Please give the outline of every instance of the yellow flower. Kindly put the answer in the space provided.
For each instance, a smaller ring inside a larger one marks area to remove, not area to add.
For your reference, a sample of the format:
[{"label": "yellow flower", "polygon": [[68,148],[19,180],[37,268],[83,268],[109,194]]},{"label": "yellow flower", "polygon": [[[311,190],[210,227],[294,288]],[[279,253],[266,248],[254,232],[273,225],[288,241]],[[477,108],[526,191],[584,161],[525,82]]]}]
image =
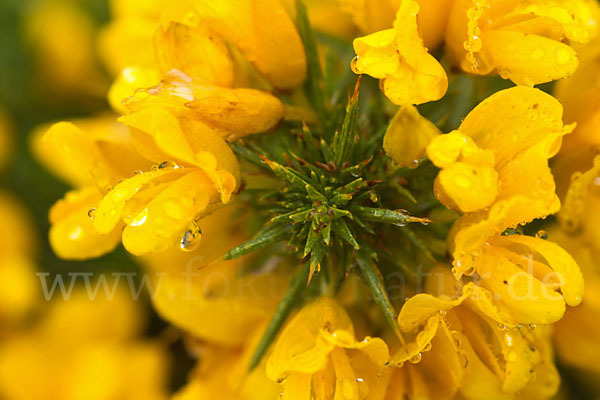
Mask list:
[{"label": "yellow flower", "polygon": [[380,80],[380,86],[383,92],[392,103],[400,105],[422,104],[426,102],[440,99],[445,94],[448,84],[447,76],[443,68],[433,56],[428,53],[418,32],[417,17],[419,10],[419,4],[414,0],[405,0],[399,6],[393,28],[380,31],[367,36],[355,39],[353,44],[357,56],[352,63],[352,68],[355,73],[369,75]]},{"label": "yellow flower", "polygon": [[508,327],[498,320],[498,311],[489,301],[492,294],[472,282],[466,284],[455,281],[446,268],[438,267],[431,271],[431,277],[426,283],[426,293],[418,294],[410,298],[403,306],[398,317],[398,323],[403,332],[413,334],[416,340],[403,347],[393,356],[392,361],[401,365],[393,374],[389,390],[400,399],[404,393],[412,398],[422,396],[429,398],[451,398],[458,393],[465,399],[479,399],[482,393],[493,399],[530,398],[549,398],[556,393],[559,382],[558,374],[552,363],[552,354],[550,346],[549,329],[545,327],[523,326]]},{"label": "yellow flower", "polygon": [[117,289],[113,298],[99,297],[91,301],[86,290],[78,289],[73,291],[69,300],[57,300],[52,303],[43,318],[30,329],[14,337],[9,338],[0,345],[0,393],[2,397],[17,400],[26,400],[37,398],[108,400],[117,399],[147,399],[158,400],[166,398],[166,373],[167,359],[160,344],[135,338],[141,329],[140,311],[126,291]]},{"label": "yellow flower", "polygon": [[595,24],[593,14],[594,2],[585,0],[537,0],[533,1],[515,0],[498,1],[478,0],[455,0],[450,11],[446,36],[447,48],[457,64],[466,72],[485,75],[496,70],[503,78],[512,80],[515,84],[530,86],[570,76],[578,66],[577,53],[568,43],[584,43],[589,40]]},{"label": "yellow flower", "polygon": [[37,248],[36,234],[33,230],[32,223],[26,211],[14,196],[4,191],[0,191],[0,219],[2,223],[0,230],[0,323],[2,327],[0,332],[4,333],[26,317],[28,312],[32,310],[39,295],[37,279],[35,275],[35,268],[32,258],[36,252]]},{"label": "yellow flower", "polygon": [[[155,78],[155,73],[147,70],[131,68],[125,69],[112,87],[109,95],[113,108],[126,114],[136,112],[152,106],[158,106],[169,109],[179,117],[195,120],[209,126],[221,136],[230,140],[249,134],[267,131],[276,125],[283,118],[284,108],[280,100],[268,92],[247,88],[232,88],[234,81],[234,66],[233,61],[224,41],[206,30],[174,22],[164,29],[158,28],[155,37],[157,64],[159,73],[163,80],[159,85],[148,87]],[[203,53],[194,52],[194,48],[203,48]]]},{"label": "yellow flower", "polygon": [[[402,0],[338,0],[342,10],[351,15],[354,23],[363,33],[368,34],[393,27],[394,18]],[[425,46],[429,49],[433,49],[439,46],[443,40],[446,28],[447,18],[448,12],[452,2],[451,0],[418,0],[419,10],[417,17],[418,30]]]},{"label": "yellow flower", "polygon": [[536,89],[516,87],[496,93],[477,106],[465,119],[457,131],[437,137],[428,147],[427,152],[432,162],[442,168],[435,182],[436,195],[447,206],[466,213],[457,221],[449,238],[454,258],[454,272],[457,277],[477,272],[483,286],[489,289],[512,314],[513,323],[551,323],[561,318],[565,310],[565,304],[576,305],[581,301],[583,286],[581,273],[572,258],[556,244],[537,238],[520,235],[500,236],[508,228],[513,228],[558,211],[560,204],[554,190],[554,183],[547,161],[558,151],[562,136],[571,129],[562,124],[562,106],[552,97]]},{"label": "yellow flower", "polygon": [[36,67],[36,73],[42,85],[55,96],[68,95],[78,96],[82,94],[101,96],[106,87],[107,83],[101,74],[95,59],[94,42],[95,27],[91,16],[86,14],[81,4],[73,0],[43,0],[31,3],[26,15],[25,28],[26,37],[34,52]]},{"label": "yellow flower", "polygon": [[306,306],[285,326],[275,344],[266,366],[267,376],[282,385],[282,399],[309,399],[313,392],[317,398],[327,399],[344,398],[357,400],[366,396],[370,399],[383,399],[389,377],[389,371],[385,365],[389,360],[388,348],[384,341],[378,338],[367,337],[360,341],[356,341],[352,324],[346,312],[332,298],[322,297]]},{"label": "yellow flower", "polygon": [[120,227],[111,230],[104,235],[96,234],[90,215],[90,210],[96,206],[109,186],[117,184],[118,180],[130,175],[137,169],[149,169],[152,163],[140,156],[134,148],[128,129],[114,120],[111,115],[75,121],[76,125],[65,122],[54,124],[49,128],[41,127],[33,133],[32,148],[38,159],[57,175],[75,188],[69,192],[51,208],[49,215],[51,226],[49,236],[52,249],[61,257],[71,259],[82,259],[99,256],[111,250],[118,244],[120,236]]},{"label": "yellow flower", "polygon": [[[562,107],[558,101],[541,91],[524,87],[515,87],[495,93],[472,110],[463,121],[457,131],[437,137],[428,147],[427,153],[431,161],[441,169],[435,183],[436,195],[447,207],[456,209],[465,213],[482,212],[502,201],[507,201],[519,195],[531,199],[531,205],[524,204],[519,213],[510,217],[514,219],[507,226],[523,223],[556,212],[559,206],[558,198],[554,192],[554,182],[548,166],[548,159],[557,153],[563,135],[571,131],[573,126],[562,126]],[[524,168],[528,174],[521,173]]]},{"label": "yellow flower", "polygon": [[141,111],[121,117],[120,121],[132,128],[133,141],[140,153],[160,166],[125,179],[101,199],[94,213],[93,225],[98,234],[109,234],[123,223],[122,241],[128,251],[137,255],[161,251],[177,245],[188,248],[199,231],[194,221],[221,204],[228,202],[239,180],[239,168],[236,158],[224,140],[203,124],[196,124],[192,121],[180,121],[168,111],[158,107],[150,107]]}]

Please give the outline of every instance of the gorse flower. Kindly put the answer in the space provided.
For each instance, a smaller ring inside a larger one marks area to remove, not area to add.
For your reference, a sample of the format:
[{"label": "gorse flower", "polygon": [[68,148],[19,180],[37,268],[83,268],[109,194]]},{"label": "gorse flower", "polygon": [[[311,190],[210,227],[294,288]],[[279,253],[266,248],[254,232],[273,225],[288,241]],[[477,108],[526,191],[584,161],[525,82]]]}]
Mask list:
[{"label": "gorse flower", "polygon": [[[552,326],[583,299],[585,274],[595,278],[587,248],[582,250],[556,232],[554,243],[542,228],[555,232],[554,213],[572,231],[579,228],[592,238],[596,225],[583,222],[584,210],[594,208],[598,163],[581,159],[581,171],[566,188],[574,165],[560,171],[586,140],[592,143],[596,122],[595,91],[581,88],[594,76],[597,57],[582,54],[580,71],[576,43],[595,42],[598,7],[589,1],[340,1],[283,3],[277,0],[178,1],[147,4],[135,1],[113,4],[116,18],[102,35],[101,50],[116,78],[107,96],[112,109],[119,115],[55,124],[33,142],[39,159],[74,187],[50,212],[52,247],[60,257],[80,259],[101,256],[121,242],[154,275],[152,303],[158,314],[187,335],[190,353],[202,355],[187,384],[173,398],[289,399],[549,399],[557,393],[560,379],[553,357]],[[557,87],[566,108],[548,93],[531,86],[574,75]],[[548,161],[561,151],[558,161],[559,195]],[[582,322],[597,309],[590,305],[572,318]],[[576,337],[572,330],[560,328],[556,343]],[[579,93],[588,93],[594,100],[579,100]],[[561,149],[564,136],[574,144]],[[504,77],[521,86],[508,88]]]},{"label": "gorse flower", "polygon": [[375,78],[381,79],[380,83],[382,90],[392,103],[400,105],[419,104],[440,99],[445,94],[447,87],[447,78],[443,68],[433,56],[429,54],[423,43],[418,31],[417,20],[419,5],[415,0],[400,2],[393,28],[380,31],[365,37],[354,39],[354,47],[358,57],[353,60],[352,67],[354,72],[367,74]]}]

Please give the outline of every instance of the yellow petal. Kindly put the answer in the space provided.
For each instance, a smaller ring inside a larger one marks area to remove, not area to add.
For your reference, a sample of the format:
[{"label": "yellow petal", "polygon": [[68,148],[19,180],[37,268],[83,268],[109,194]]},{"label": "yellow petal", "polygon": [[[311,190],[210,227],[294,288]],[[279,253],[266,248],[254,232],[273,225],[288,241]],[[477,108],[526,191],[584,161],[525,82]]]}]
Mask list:
[{"label": "yellow petal", "polygon": [[195,2],[196,9],[202,21],[206,22],[210,28],[221,35],[239,49],[269,81],[272,85],[280,89],[291,89],[300,85],[306,77],[306,61],[303,46],[300,38],[293,23],[278,0],[239,0],[228,2],[217,2],[210,0],[203,0]]},{"label": "yellow petal", "polygon": [[325,367],[329,353],[335,346],[324,340],[318,340],[320,331],[326,328],[330,331],[343,330],[349,331],[353,336],[353,329],[349,318],[345,311],[331,298],[322,297],[306,306],[290,321],[282,331],[267,362],[267,376],[273,380],[278,380],[291,372],[314,373]]},{"label": "yellow petal", "polygon": [[182,172],[177,170],[173,175],[173,171],[168,169],[161,169],[163,170],[151,171],[136,175],[130,178],[124,180],[118,184],[101,199],[94,212],[94,218],[93,222],[94,228],[99,234],[106,234],[113,230],[123,216],[124,211],[128,201],[134,197],[144,186],[156,179],[169,174],[173,176]]},{"label": "yellow petal", "polygon": [[365,36],[354,39],[353,43],[354,49],[358,57],[352,65],[355,73],[366,74],[378,79],[382,79],[396,70],[399,61],[395,52],[395,41],[396,33],[394,29],[387,29]]},{"label": "yellow petal", "polygon": [[364,73],[383,80],[380,84],[384,93],[392,103],[400,105],[422,104],[426,102],[441,99],[447,90],[447,77],[442,67],[433,56],[428,53],[418,32],[417,17],[419,6],[415,0],[408,0],[401,3],[397,13],[393,29],[389,29],[375,33],[366,37],[355,39],[353,43],[357,57],[352,63],[352,67],[355,73]]},{"label": "yellow petal", "polygon": [[194,100],[186,104],[194,113],[196,117],[212,128],[223,131],[225,136],[230,140],[247,135],[266,131],[272,128],[282,120],[284,112],[284,106],[278,98],[266,92],[252,89],[239,88],[235,89],[200,87],[194,87],[193,92]]},{"label": "yellow petal", "polygon": [[97,233],[94,227],[90,212],[100,201],[101,196],[97,189],[93,186],[69,192],[50,209],[49,217],[51,225],[49,233],[49,241],[54,252],[61,258],[79,260],[98,257],[113,250],[120,241],[120,227],[116,223],[102,234]]},{"label": "yellow petal", "polygon": [[561,105],[556,99],[540,90],[526,87],[514,87],[497,92],[486,99],[470,112],[459,127],[460,132],[471,137],[480,148],[489,149],[494,152],[497,165],[501,165],[525,149],[543,141],[550,135],[558,132],[563,133],[562,114],[563,110]]},{"label": "yellow petal", "polygon": [[43,140],[54,146],[55,152],[60,155],[60,160],[66,165],[73,182],[80,184],[87,182],[93,179],[101,185],[107,185],[110,180],[109,172],[102,163],[102,154],[93,141],[80,129],[71,123],[65,122],[59,122],[51,126],[44,136]]},{"label": "yellow petal", "polygon": [[482,38],[485,48],[490,54],[497,69],[502,77],[509,79],[519,85],[531,86],[571,76],[578,66],[578,61],[576,53],[570,46],[544,37],[523,33],[498,30],[493,30],[484,33]]},{"label": "yellow petal", "polygon": [[[272,313],[277,302],[281,297],[288,283],[288,278],[280,274],[272,274],[260,276],[237,278],[238,265],[235,261],[210,265],[201,269],[189,268],[181,273],[153,276],[154,295],[151,300],[159,315],[177,327],[189,332],[199,338],[224,346],[239,346],[247,341],[249,332],[256,328],[259,323],[272,317]],[[273,296],[261,296],[260,293],[264,293],[274,289]]]},{"label": "yellow petal", "polygon": [[179,244],[185,240],[184,236],[189,224],[204,213],[211,202],[218,202],[217,191],[205,175],[197,170],[186,174],[180,178],[167,184],[165,188],[149,202],[141,206],[141,211],[135,216],[133,221],[127,225],[123,231],[122,240],[126,249],[133,254],[138,255],[162,251]]},{"label": "yellow petal", "polygon": [[459,297],[455,299],[437,297],[424,293],[418,294],[409,298],[400,311],[398,318],[398,323],[403,332],[409,332],[424,324],[431,316],[442,311],[446,311],[461,304],[472,292],[471,284],[463,288],[463,294]]},{"label": "yellow petal", "polygon": [[583,297],[584,287],[584,282],[582,274],[576,262],[571,255],[557,244],[553,242],[538,238],[522,235],[509,235],[501,238],[501,242],[518,243],[527,246],[528,249],[537,253],[544,258],[557,276],[560,283],[561,292],[567,304],[574,306],[578,305],[581,301]]},{"label": "yellow petal", "polygon": [[435,125],[425,118],[421,116],[415,107],[411,106],[404,106],[399,109],[390,123],[387,129],[384,137],[383,146],[386,152],[399,166],[415,168],[421,158],[425,156],[426,148],[433,139],[440,135],[440,131]]},{"label": "yellow petal", "polygon": [[502,255],[488,250],[477,264],[477,271],[482,278],[482,285],[495,294],[496,300],[509,309],[515,321],[522,324],[548,324],[558,321],[563,315],[565,311],[565,304],[561,295],[553,290],[551,286],[539,280],[529,273],[523,270]]},{"label": "yellow petal", "polygon": [[445,195],[452,199],[460,211],[465,212],[473,212],[488,207],[495,200],[498,193],[498,173],[491,167],[474,165],[461,162],[457,162],[448,167],[441,170],[436,179],[439,183],[439,188],[444,191]]},{"label": "yellow petal", "polygon": [[225,43],[221,38],[204,29],[192,27],[177,22],[173,22],[164,28],[160,28],[156,31],[154,39],[155,50],[158,66],[164,77],[172,70],[179,70],[202,84],[229,87],[233,85],[233,64]]},{"label": "yellow petal", "polygon": [[134,95],[135,91],[141,88],[147,88],[159,84],[161,79],[159,72],[152,68],[127,67],[121,70],[119,74],[109,89],[107,96],[109,103],[113,110],[121,114],[126,114],[128,110],[124,103],[127,98]]},{"label": "yellow petal", "polygon": [[293,373],[284,380],[282,385],[283,389],[281,395],[281,400],[305,400],[310,398],[312,389],[311,385],[312,377],[310,374],[302,373]]}]

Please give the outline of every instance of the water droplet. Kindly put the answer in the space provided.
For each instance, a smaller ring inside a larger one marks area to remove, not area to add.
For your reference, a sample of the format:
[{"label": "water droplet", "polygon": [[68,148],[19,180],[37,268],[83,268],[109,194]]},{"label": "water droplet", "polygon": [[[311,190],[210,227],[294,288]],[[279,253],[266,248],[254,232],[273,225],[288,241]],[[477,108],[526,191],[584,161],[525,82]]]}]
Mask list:
[{"label": "water droplet", "polygon": [[146,208],[142,210],[142,211],[135,215],[131,222],[130,221],[129,225],[134,226],[139,226],[145,223],[148,215],[148,208]]},{"label": "water droplet", "polygon": [[357,63],[359,59],[359,56],[357,55],[352,59],[351,64],[351,70],[355,73],[359,74],[361,73],[358,67],[357,68]]},{"label": "water droplet", "polygon": [[134,175],[140,175],[144,173],[142,170],[136,169],[138,170],[134,170]]},{"label": "water droplet", "polygon": [[422,350],[422,352],[427,352],[431,350],[432,348],[432,343],[430,342],[428,342]]},{"label": "water droplet", "polygon": [[463,351],[459,351],[457,354],[459,360],[459,364],[461,367],[461,368],[465,369],[468,367],[469,361],[467,354]]},{"label": "water droplet", "polygon": [[151,170],[154,171],[158,171],[159,167],[158,165],[152,165]]},{"label": "water droplet", "polygon": [[456,331],[452,331],[451,333],[452,339],[454,344],[457,348],[461,346],[461,342],[460,333]]},{"label": "water droplet", "polygon": [[113,186],[108,186],[107,188],[107,192],[111,192],[114,188]]},{"label": "water droplet", "polygon": [[498,329],[503,331],[507,329],[507,328],[506,324],[500,323],[498,323],[497,326]]},{"label": "water droplet", "polygon": [[174,168],[178,165],[175,162],[171,161],[163,161],[160,165],[159,163],[158,169],[173,168]]},{"label": "water droplet", "polygon": [[89,209],[87,214],[90,219],[94,219],[95,214],[96,210],[95,208],[90,208],[92,209]]},{"label": "water droplet", "polygon": [[419,363],[422,359],[422,353],[419,352],[414,356],[409,359],[410,362],[414,364],[415,364]]},{"label": "water droplet", "polygon": [[198,248],[201,242],[202,231],[196,222],[192,222],[188,227],[182,238],[180,242],[180,249],[184,251],[192,251]]},{"label": "water droplet", "polygon": [[536,328],[536,324],[528,324],[527,326],[529,330],[534,330]]},{"label": "water droplet", "polygon": [[546,240],[548,236],[546,231],[542,230],[540,230],[536,233],[536,237],[541,239]]}]

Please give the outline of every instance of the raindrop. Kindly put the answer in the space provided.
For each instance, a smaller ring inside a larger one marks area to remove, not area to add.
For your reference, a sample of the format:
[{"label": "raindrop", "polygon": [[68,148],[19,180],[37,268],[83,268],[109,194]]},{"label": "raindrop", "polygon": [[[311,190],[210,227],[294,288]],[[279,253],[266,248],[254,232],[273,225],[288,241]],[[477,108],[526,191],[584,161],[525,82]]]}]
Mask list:
[{"label": "raindrop", "polygon": [[180,242],[180,249],[184,251],[192,251],[198,248],[201,242],[202,231],[196,223],[197,222],[192,222],[184,234]]},{"label": "raindrop", "polygon": [[503,331],[507,329],[507,326],[506,325],[502,323],[498,323],[497,326],[498,329]]},{"label": "raindrop", "polygon": [[143,174],[143,171],[138,169],[136,170],[134,170],[134,175],[139,175]]},{"label": "raindrop", "polygon": [[90,219],[94,219],[96,210],[95,208],[90,208],[92,209],[89,209],[87,214]]},{"label": "raindrop", "polygon": [[160,165],[159,163],[158,169],[173,168],[174,168],[178,165],[174,162],[170,161],[163,161]]},{"label": "raindrop", "polygon": [[548,236],[546,231],[542,230],[540,230],[536,233],[536,237],[541,239],[546,240]]},{"label": "raindrop", "polygon": [[534,330],[536,328],[536,324],[528,324],[527,326],[529,330]]},{"label": "raindrop", "polygon": [[466,353],[462,351],[459,351],[457,354],[461,368],[465,369],[468,367],[469,361],[468,357]]},{"label": "raindrop", "polygon": [[427,352],[431,350],[432,348],[432,343],[430,342],[428,342],[422,350],[423,352]]},{"label": "raindrop", "polygon": [[414,356],[409,359],[410,362],[414,364],[415,364],[419,363],[422,359],[422,353],[419,352]]}]

